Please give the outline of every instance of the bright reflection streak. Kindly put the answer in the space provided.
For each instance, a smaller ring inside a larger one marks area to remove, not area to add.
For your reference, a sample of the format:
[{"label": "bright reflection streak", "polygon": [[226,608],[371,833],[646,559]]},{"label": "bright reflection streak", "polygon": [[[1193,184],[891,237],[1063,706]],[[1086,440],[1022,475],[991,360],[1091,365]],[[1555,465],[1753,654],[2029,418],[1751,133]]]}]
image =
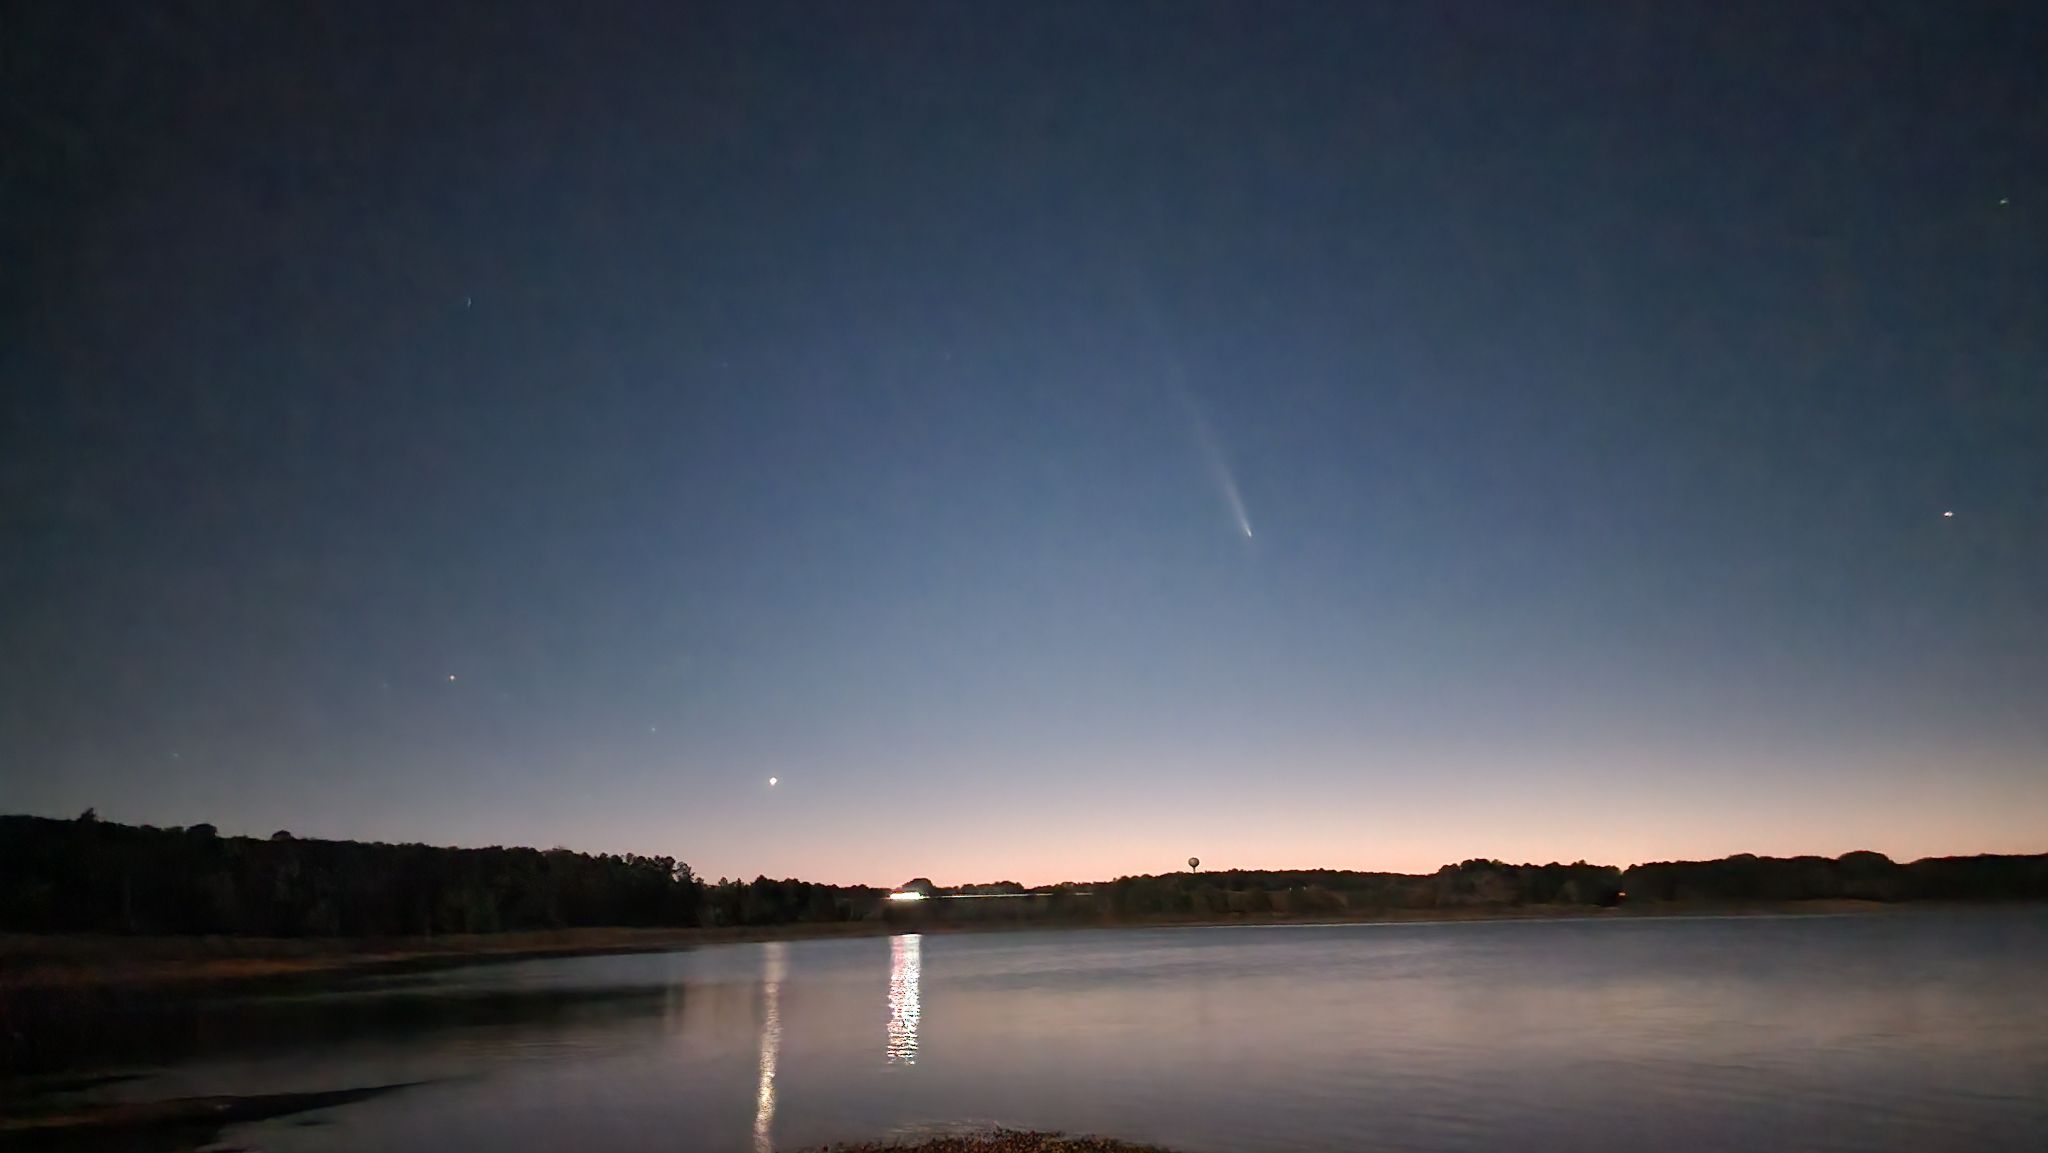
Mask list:
[{"label": "bright reflection streak", "polygon": [[779,1009],[779,988],[784,976],[787,946],[785,942],[766,942],[763,948],[763,996],[764,1014],[761,1033],[756,1103],[757,1109],[753,1133],[755,1153],[772,1153],[773,1146],[771,1134],[776,1102],[775,1080],[781,1032]]},{"label": "bright reflection streak", "polygon": [[891,969],[889,995],[890,1018],[887,1031],[886,1052],[888,1064],[916,1064],[920,1010],[921,937],[918,933],[891,937]]},{"label": "bright reflection streak", "polygon": [[887,900],[900,902],[909,901],[919,901],[925,899],[925,894],[915,891],[903,891],[890,893]]}]

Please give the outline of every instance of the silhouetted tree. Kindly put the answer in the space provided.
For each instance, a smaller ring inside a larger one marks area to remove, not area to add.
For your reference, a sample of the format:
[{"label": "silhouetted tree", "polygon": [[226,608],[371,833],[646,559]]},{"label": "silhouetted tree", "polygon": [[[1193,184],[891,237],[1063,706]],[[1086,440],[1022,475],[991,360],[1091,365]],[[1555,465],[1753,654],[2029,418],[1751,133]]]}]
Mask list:
[{"label": "silhouetted tree", "polygon": [[608,925],[689,925],[698,922],[702,889],[686,866],[667,858],[536,852],[530,849],[462,849],[315,840],[218,837],[210,824],[179,831],[147,829],[102,822],[63,822],[25,817],[0,817],[0,928],[14,930],[372,936]]},{"label": "silhouetted tree", "polygon": [[[459,933],[602,925],[746,926],[884,918],[913,925],[984,921],[1189,919],[1277,911],[1301,916],[1327,916],[1381,909],[1616,903],[1625,888],[1631,904],[1844,898],[1885,901],[2048,899],[2048,855],[1939,858],[1899,864],[1877,853],[1779,859],[1741,855],[1716,861],[1648,863],[1621,870],[1586,863],[1534,865],[1470,859],[1425,876],[1323,870],[1186,873],[1125,877],[1098,886],[1027,889],[1010,881],[968,888],[992,899],[890,903],[881,889],[766,878],[701,883],[687,865],[670,857],[511,848],[458,849],[294,838],[282,831],[265,840],[219,836],[204,822],[180,831],[101,822],[89,809],[75,821],[0,816],[0,930],[346,936]],[[927,878],[916,879],[920,891],[940,895]]]}]

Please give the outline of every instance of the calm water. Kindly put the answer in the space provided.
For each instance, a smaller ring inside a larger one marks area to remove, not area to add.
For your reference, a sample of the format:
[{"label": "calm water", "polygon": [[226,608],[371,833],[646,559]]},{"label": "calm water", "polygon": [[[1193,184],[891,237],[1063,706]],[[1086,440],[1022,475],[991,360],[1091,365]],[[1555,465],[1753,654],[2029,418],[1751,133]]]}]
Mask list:
[{"label": "calm water", "polygon": [[989,1124],[1095,1132],[1204,1151],[1357,1150],[1486,1151],[2026,1150],[2048,1149],[2048,910],[2020,909],[1818,918],[1756,918],[1146,930],[893,938],[719,946],[689,952],[480,966],[240,1010],[180,1038],[166,1069],[120,1089],[127,1096],[292,1091],[406,1081],[426,1084],[350,1106],[230,1129],[228,1143],[277,1150],[760,1150]]}]

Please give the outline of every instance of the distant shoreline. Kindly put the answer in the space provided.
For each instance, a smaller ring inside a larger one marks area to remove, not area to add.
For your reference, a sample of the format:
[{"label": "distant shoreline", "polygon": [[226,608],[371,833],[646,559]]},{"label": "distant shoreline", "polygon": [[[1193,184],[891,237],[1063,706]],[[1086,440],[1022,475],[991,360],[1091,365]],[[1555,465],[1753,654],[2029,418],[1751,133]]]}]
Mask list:
[{"label": "distant shoreline", "polygon": [[67,934],[0,934],[0,1005],[16,994],[194,990],[291,981],[302,978],[455,967],[472,963],[669,951],[756,941],[864,938],[908,933],[1054,932],[1103,929],[1400,924],[1533,920],[1617,920],[1700,915],[1803,915],[1903,913],[1915,909],[1973,907],[1986,902],[1917,902],[1896,904],[1861,900],[1825,899],[1742,903],[1662,902],[1608,909],[1576,905],[1525,905],[1423,910],[1388,909],[1333,916],[1154,917],[1120,920],[942,923],[870,921],[717,928],[586,928],[555,931],[378,939],[142,936]]}]

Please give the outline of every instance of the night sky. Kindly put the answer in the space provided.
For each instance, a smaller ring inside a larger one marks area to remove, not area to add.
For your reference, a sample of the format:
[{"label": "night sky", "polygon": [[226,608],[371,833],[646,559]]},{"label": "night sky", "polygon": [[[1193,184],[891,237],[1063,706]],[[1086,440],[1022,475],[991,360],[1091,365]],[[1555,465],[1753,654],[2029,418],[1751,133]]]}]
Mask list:
[{"label": "night sky", "polygon": [[348,3],[8,6],[0,43],[0,810],[269,833],[676,854],[704,873],[859,882],[1086,879],[1204,865],[1428,870],[1461,857],[1614,862],[1751,853],[2048,851],[2048,6],[1955,4],[664,4]]}]

